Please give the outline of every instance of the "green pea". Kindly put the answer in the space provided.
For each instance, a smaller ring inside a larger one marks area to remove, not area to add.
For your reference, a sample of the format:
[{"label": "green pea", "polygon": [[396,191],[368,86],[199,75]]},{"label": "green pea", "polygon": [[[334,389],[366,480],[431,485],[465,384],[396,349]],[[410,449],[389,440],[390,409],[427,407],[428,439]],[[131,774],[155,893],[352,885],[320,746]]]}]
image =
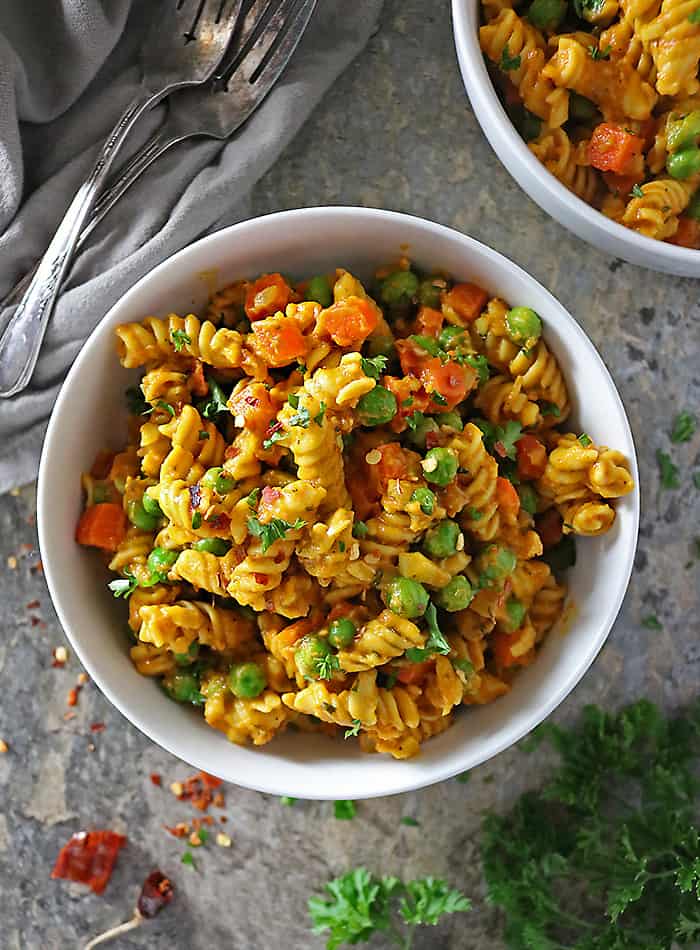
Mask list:
[{"label": "green pea", "polygon": [[144,494],[142,500],[143,507],[147,514],[151,515],[157,518],[163,517],[163,513],[157,500],[151,498],[148,494]]},{"label": "green pea", "polygon": [[213,538],[204,538],[197,541],[192,545],[193,549],[215,555],[219,557],[225,555],[231,546],[231,542],[221,538],[211,537]]},{"label": "green pea", "polygon": [[670,123],[667,131],[667,140],[668,148],[672,151],[683,149],[691,145],[697,144],[697,140],[700,135],[700,110],[694,110],[682,118],[674,121]]},{"label": "green pea", "polygon": [[692,199],[685,213],[689,217],[694,219],[700,221],[700,190],[698,190]]},{"label": "green pea", "polygon": [[172,550],[161,547],[155,547],[150,553],[147,560],[147,567],[152,573],[161,574],[166,574],[175,562],[179,554],[179,550]]},{"label": "green pea", "polygon": [[435,417],[439,426],[446,426],[458,431],[462,431],[463,425],[461,417],[459,413],[455,410],[448,412],[439,414]]},{"label": "green pea", "polygon": [[326,276],[314,276],[308,283],[306,294],[307,300],[315,301],[319,303],[324,307],[329,307],[333,301],[332,289],[329,281]]},{"label": "green pea", "polygon": [[193,641],[190,645],[186,653],[173,653],[173,658],[178,666],[188,666],[193,664],[197,660],[199,653],[199,645],[198,641]]},{"label": "green pea", "polygon": [[130,501],[127,506],[127,515],[132,524],[141,530],[148,532],[154,531],[158,526],[159,522],[159,518],[147,512],[142,502],[138,501]]},{"label": "green pea", "polygon": [[260,665],[254,662],[246,662],[232,665],[228,675],[228,684],[232,693],[239,698],[255,698],[264,690],[267,684],[266,674]]},{"label": "green pea", "polygon": [[540,318],[536,312],[528,307],[514,307],[506,313],[506,324],[508,333],[513,342],[519,343],[539,338],[542,332],[542,323]]},{"label": "green pea", "polygon": [[411,270],[399,270],[389,274],[382,282],[380,289],[380,299],[386,306],[408,306],[417,293],[419,285],[418,277]]},{"label": "green pea", "polygon": [[668,173],[675,179],[684,180],[690,177],[700,171],[700,149],[695,145],[679,150],[668,156],[666,164]]},{"label": "green pea", "polygon": [[497,544],[490,544],[482,551],[477,560],[477,565],[480,571],[479,581],[482,587],[491,587],[500,586],[516,567],[517,559],[514,553],[507,548]]},{"label": "green pea", "polygon": [[537,494],[533,487],[527,483],[522,483],[517,487],[517,491],[520,498],[521,506],[526,513],[533,515],[536,513],[538,500]]},{"label": "green pea", "polygon": [[204,699],[200,691],[200,686],[198,677],[194,674],[189,672],[182,672],[178,671],[171,675],[165,682],[166,689],[170,696],[178,702],[199,705],[203,705]]},{"label": "green pea", "polygon": [[444,281],[440,281],[440,285],[434,282],[440,278],[428,278],[421,281],[418,287],[417,295],[419,304],[434,309],[439,309],[441,304],[441,295],[444,288]]},{"label": "green pea", "polygon": [[441,347],[445,350],[453,349],[457,345],[464,339],[465,332],[463,328],[452,326],[447,326],[442,329],[439,335],[438,341]]},{"label": "green pea", "polygon": [[434,510],[436,499],[435,494],[429,489],[425,487],[421,487],[413,491],[409,502],[417,502],[422,512],[427,515],[431,515]]},{"label": "green pea", "polygon": [[515,597],[511,595],[506,602],[506,619],[503,624],[507,627],[507,632],[511,633],[520,628],[527,612],[526,607]]},{"label": "green pea", "polygon": [[448,448],[436,447],[428,451],[423,462],[424,477],[429,482],[442,486],[446,486],[455,478],[458,468],[458,462],[456,456]]},{"label": "green pea", "polygon": [[224,495],[233,490],[237,481],[226,476],[222,467],[215,467],[208,470],[201,479],[202,486],[215,492],[220,495]]},{"label": "green pea", "polygon": [[426,448],[427,433],[439,431],[439,427],[436,421],[431,417],[420,414],[414,418],[415,424],[413,428],[406,430],[405,435],[406,442],[415,448],[422,449]]},{"label": "green pea", "polygon": [[348,618],[343,617],[332,621],[329,626],[328,642],[337,649],[347,647],[352,643],[357,632],[355,624]]},{"label": "green pea", "polygon": [[419,617],[424,614],[429,602],[429,595],[421,583],[409,578],[400,576],[391,580],[383,592],[383,598],[387,607],[396,614],[411,619]]},{"label": "green pea", "polygon": [[527,142],[531,141],[540,135],[542,127],[542,123],[540,119],[523,106],[518,106],[510,110],[511,119],[522,138]]},{"label": "green pea", "polygon": [[562,21],[566,13],[567,7],[566,0],[534,0],[527,13],[527,17],[534,26],[541,30],[552,31],[556,30]]},{"label": "green pea", "polygon": [[445,587],[436,592],[434,599],[437,606],[449,612],[461,611],[467,608],[473,597],[473,593],[471,585],[468,579],[461,574],[452,578]]},{"label": "green pea", "polygon": [[461,533],[459,525],[454,521],[445,519],[426,532],[421,545],[423,552],[429,557],[437,559],[447,558],[456,553],[458,540]]},{"label": "green pea", "polygon": [[570,92],[569,107],[569,117],[578,122],[585,123],[594,121],[598,117],[599,112],[596,106],[592,101],[581,95],[574,92]]},{"label": "green pea", "polygon": [[357,405],[358,418],[363,426],[377,426],[389,422],[396,414],[398,408],[396,398],[394,394],[382,386],[375,386],[375,388],[362,396]]},{"label": "green pea", "polygon": [[372,357],[380,355],[386,356],[391,361],[396,355],[393,336],[381,335],[372,335],[367,341],[367,356]]},{"label": "green pea", "polygon": [[315,634],[308,634],[302,638],[295,650],[295,663],[300,673],[307,679],[319,679],[319,669],[323,662],[329,659],[332,654],[331,648],[327,640]]}]

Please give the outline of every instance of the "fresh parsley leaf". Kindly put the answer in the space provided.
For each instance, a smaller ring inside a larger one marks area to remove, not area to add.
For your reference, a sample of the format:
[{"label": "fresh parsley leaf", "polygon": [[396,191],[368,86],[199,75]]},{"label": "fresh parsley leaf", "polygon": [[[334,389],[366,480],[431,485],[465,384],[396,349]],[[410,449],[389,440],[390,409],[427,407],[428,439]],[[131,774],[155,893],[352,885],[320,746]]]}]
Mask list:
[{"label": "fresh parsley leaf", "polygon": [[640,198],[644,197],[644,193],[641,187],[637,182],[632,186],[631,193],[632,197]]},{"label": "fresh parsley leaf", "polygon": [[410,662],[420,662],[435,654],[446,655],[450,653],[450,646],[440,628],[437,617],[437,609],[433,603],[429,602],[424,615],[428,627],[429,635],[424,647],[422,648],[411,648],[406,651],[406,656]]},{"label": "fresh parsley leaf", "polygon": [[246,502],[248,506],[251,510],[256,510],[261,491],[260,487],[255,487],[246,497]]},{"label": "fresh parsley leaf", "polygon": [[[331,680],[332,674],[340,668],[339,660],[336,654],[332,653],[316,656],[313,661],[313,668],[314,678],[320,680]],[[331,706],[328,712],[334,712],[335,708]]]},{"label": "fresh parsley leaf", "polygon": [[140,387],[130,387],[125,390],[125,395],[128,412],[135,415],[145,415],[153,411],[146,401]]},{"label": "fresh parsley leaf", "polygon": [[321,426],[323,422],[326,410],[326,406],[325,402],[321,401],[320,405],[320,409],[318,413],[313,420],[317,425]]},{"label": "fresh parsley leaf", "polygon": [[361,521],[355,521],[352,530],[352,534],[354,538],[358,539],[362,539],[366,537],[368,533],[368,528],[365,522]]},{"label": "fresh parsley leaf", "polygon": [[658,632],[662,630],[663,626],[658,619],[655,614],[650,614],[641,619],[641,625],[647,629]]},{"label": "fresh parsley leaf", "polygon": [[280,427],[268,437],[263,440],[262,446],[265,451],[269,450],[272,446],[286,437],[288,433],[281,426],[281,424],[275,423]]},{"label": "fresh parsley leaf", "polygon": [[200,827],[196,833],[202,843],[205,845],[209,837],[209,832],[205,827]]},{"label": "fresh parsley leaf", "polygon": [[577,439],[583,448],[590,446],[592,443],[592,439],[585,433],[583,433],[577,437]]},{"label": "fresh parsley leaf", "polygon": [[429,393],[432,402],[438,405],[443,406],[447,405],[448,401],[441,393],[436,390],[434,390]]},{"label": "fresh parsley leaf", "polygon": [[456,781],[461,784],[465,784],[470,781],[471,777],[471,771],[466,771],[454,777]]},{"label": "fresh parsley leaf", "polygon": [[478,385],[481,386],[489,380],[490,376],[490,370],[487,359],[483,355],[467,354],[457,354],[455,358],[457,362],[465,363],[473,368],[477,371]]},{"label": "fresh parsley leaf", "polygon": [[278,540],[285,538],[287,531],[292,530],[298,530],[305,526],[306,522],[301,519],[297,518],[293,524],[283,519],[273,519],[266,524],[262,524],[257,517],[248,519],[247,525],[249,533],[257,537],[261,538],[261,545],[262,553],[266,553],[269,548]]},{"label": "fresh parsley leaf", "polygon": [[410,816],[403,816],[400,820],[400,824],[410,827],[420,827],[420,822],[414,818]]},{"label": "fresh parsley leaf", "polygon": [[591,46],[589,48],[589,54],[592,60],[609,60],[612,48],[609,44],[605,49],[600,49],[599,47]]},{"label": "fresh parsley leaf", "polygon": [[508,44],[506,44],[502,51],[499,66],[505,72],[519,69],[521,66],[521,56],[517,55],[513,57],[510,56]]},{"label": "fresh parsley leaf", "polygon": [[307,371],[307,367],[303,364],[302,363],[298,363],[296,367],[296,370],[303,376],[305,375]]},{"label": "fresh parsley leaf", "polygon": [[182,351],[184,345],[191,345],[192,341],[189,335],[183,330],[177,329],[171,332],[171,337],[175,351],[179,353]]},{"label": "fresh parsley leaf", "polygon": [[163,400],[158,400],[155,404],[155,408],[160,408],[168,412],[170,416],[175,417],[175,410],[173,406]]},{"label": "fresh parsley leaf", "polygon": [[410,408],[414,403],[415,401],[414,397],[410,396],[409,396],[401,402],[401,406],[406,408]]},{"label": "fresh parsley leaf", "polygon": [[687,411],[682,411],[676,416],[671,434],[671,441],[674,443],[681,443],[690,441],[695,433],[697,424],[696,417]]},{"label": "fresh parsley leaf", "polygon": [[661,488],[665,490],[679,489],[680,485],[679,471],[677,466],[673,463],[669,455],[657,449],[656,456],[659,467]]},{"label": "fresh parsley leaf", "polygon": [[434,338],[422,335],[411,335],[409,338],[415,345],[429,354],[434,357],[438,356],[443,352],[438,342]]},{"label": "fresh parsley leaf", "polygon": [[291,416],[288,421],[288,426],[297,426],[303,428],[308,428],[311,421],[309,410],[304,407],[301,407],[298,412]]},{"label": "fresh parsley leaf", "polygon": [[340,540],[339,542],[338,540],[338,549],[340,553],[345,553],[346,549],[346,544],[344,541]]},{"label": "fresh parsley leaf", "polygon": [[112,580],[107,585],[116,599],[120,597],[127,599],[139,585],[137,580],[131,572],[125,570],[125,577]]},{"label": "fresh parsley leaf", "polygon": [[373,379],[378,380],[387,367],[388,359],[385,355],[378,355],[371,358],[361,357],[361,369],[365,375]]},{"label": "fresh parsley leaf", "polygon": [[207,376],[206,381],[208,385],[208,396],[197,404],[197,409],[204,418],[213,419],[220,413],[228,413],[227,399],[222,389],[216,381],[211,377]]},{"label": "fresh parsley leaf", "polygon": [[470,660],[464,659],[456,658],[452,660],[452,664],[454,668],[468,675],[474,674],[474,667]]},{"label": "fresh parsley leaf", "polygon": [[700,8],[694,10],[689,14],[687,18],[690,23],[695,25],[700,24]]},{"label": "fresh parsley leaf", "polygon": [[334,810],[335,818],[339,820],[352,820],[356,815],[356,806],[354,801],[350,800],[338,800],[334,802]]},{"label": "fresh parsley leaf", "polygon": [[549,416],[560,417],[561,413],[559,407],[554,403],[546,401],[540,401],[539,404],[541,415],[544,417]]},{"label": "fresh parsley leaf", "polygon": [[194,870],[197,870],[197,866],[194,857],[190,851],[185,851],[181,858],[181,863],[186,865],[190,867]]},{"label": "fresh parsley leaf", "polygon": [[482,430],[484,443],[489,453],[498,455],[502,459],[516,460],[516,448],[515,444],[522,435],[522,427],[520,423],[511,420],[506,422],[505,426],[501,427],[481,419],[474,419],[475,424]]},{"label": "fresh parsley leaf", "polygon": [[360,719],[353,719],[352,726],[345,730],[344,735],[344,739],[349,739],[347,738],[358,736],[362,725]]},{"label": "fresh parsley leaf", "polygon": [[202,516],[199,511],[195,511],[192,515],[191,524],[193,530],[196,530],[200,528],[202,523]]},{"label": "fresh parsley leaf", "polygon": [[410,882],[406,886],[407,895],[401,901],[399,911],[405,922],[414,926],[421,924],[436,925],[441,917],[445,914],[467,911],[471,909],[471,902],[457,890],[450,889],[444,880],[428,877]]},{"label": "fresh parsley leaf", "polygon": [[406,424],[411,431],[416,431],[417,427],[425,422],[426,417],[421,411],[415,411],[406,417]]},{"label": "fresh parsley leaf", "polygon": [[282,796],[280,799],[281,804],[288,807],[293,807],[297,800],[296,798],[288,796]]},{"label": "fresh parsley leaf", "polygon": [[287,400],[289,404],[293,409],[297,409],[299,405],[299,394],[295,393],[290,393]]}]

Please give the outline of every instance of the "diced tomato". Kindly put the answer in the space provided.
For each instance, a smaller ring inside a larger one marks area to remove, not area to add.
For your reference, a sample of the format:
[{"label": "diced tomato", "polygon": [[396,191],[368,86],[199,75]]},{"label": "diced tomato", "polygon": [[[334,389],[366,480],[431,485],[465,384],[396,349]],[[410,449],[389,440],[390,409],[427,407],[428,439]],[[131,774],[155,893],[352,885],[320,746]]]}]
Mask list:
[{"label": "diced tomato", "polygon": [[436,357],[429,360],[425,365],[420,377],[428,394],[437,393],[446,402],[431,400],[436,411],[449,411],[465,399],[467,394],[476,386],[478,377],[476,370],[468,365],[461,365],[452,360],[442,363],[440,359]]},{"label": "diced tomato", "polygon": [[471,283],[458,283],[443,297],[444,303],[452,309],[463,324],[473,322],[481,313],[488,299],[488,294],[483,288]]},{"label": "diced tomato", "polygon": [[410,339],[400,339],[395,342],[395,347],[399,355],[400,364],[404,374],[419,377],[423,369],[430,358],[429,354]]},{"label": "diced tomato", "polygon": [[537,479],[543,475],[547,464],[547,455],[545,445],[532,435],[526,433],[515,443],[517,456],[517,465],[518,475],[524,479]]},{"label": "diced tomato", "polygon": [[496,496],[499,507],[502,511],[512,517],[516,517],[520,508],[520,499],[518,494],[512,483],[507,479],[499,476],[496,481]]},{"label": "diced tomato", "polygon": [[97,455],[90,470],[90,475],[94,478],[100,480],[106,479],[111,469],[115,457],[115,453],[104,450],[100,450]]},{"label": "diced tomato", "polygon": [[292,290],[280,273],[272,273],[263,275],[248,286],[244,305],[246,314],[252,322],[284,310],[292,297]]},{"label": "diced tomato", "polygon": [[97,894],[103,893],[112,873],[119,851],[127,842],[127,837],[111,831],[98,830],[90,832],[80,832],[73,835],[60,851],[50,877],[59,878],[86,884]]},{"label": "diced tomato", "polygon": [[397,674],[397,679],[402,683],[408,685],[420,682],[429,671],[434,664],[434,660],[428,660],[421,662],[409,664],[411,665],[402,666]]},{"label": "diced tomato", "polygon": [[80,517],[76,532],[76,541],[82,545],[98,547],[110,551],[116,551],[125,536],[127,528],[127,517],[121,505],[113,503],[100,503],[87,508]]},{"label": "diced tomato", "polygon": [[254,341],[253,346],[257,353],[272,367],[281,367],[304,357],[307,351],[307,342],[296,324],[285,318],[257,322],[252,325]]},{"label": "diced tomato", "polygon": [[636,171],[635,166],[643,152],[644,142],[643,138],[632,134],[619,125],[608,123],[601,123],[595,128],[588,146],[588,157],[592,166],[602,171],[610,171],[620,175],[630,174]]},{"label": "diced tomato", "polygon": [[416,317],[414,334],[432,337],[437,337],[442,327],[444,318],[441,311],[425,306],[421,306]]},{"label": "diced tomato", "polygon": [[536,529],[541,539],[544,548],[548,548],[557,544],[562,539],[562,530],[563,520],[556,508],[551,508],[536,517],[535,524]]},{"label": "diced tomato", "polygon": [[509,634],[503,632],[496,632],[491,637],[489,643],[493,652],[495,662],[497,666],[502,668],[520,664],[520,659],[512,655],[511,648],[516,643],[519,638],[519,633]]},{"label": "diced tomato", "polygon": [[244,428],[259,432],[265,431],[276,415],[277,409],[270,396],[269,391],[262,382],[252,381],[240,389],[236,388],[229,399],[228,406],[234,416],[242,416],[244,420]]},{"label": "diced tomato", "polygon": [[674,235],[666,240],[669,242],[682,247],[696,249],[700,249],[700,222],[695,219],[687,217],[680,217],[678,228]]},{"label": "diced tomato", "polygon": [[353,296],[349,296],[343,300],[330,306],[321,312],[317,324],[317,332],[322,336],[328,336],[341,347],[360,346],[364,341],[377,327],[379,320],[376,305],[368,299]]}]

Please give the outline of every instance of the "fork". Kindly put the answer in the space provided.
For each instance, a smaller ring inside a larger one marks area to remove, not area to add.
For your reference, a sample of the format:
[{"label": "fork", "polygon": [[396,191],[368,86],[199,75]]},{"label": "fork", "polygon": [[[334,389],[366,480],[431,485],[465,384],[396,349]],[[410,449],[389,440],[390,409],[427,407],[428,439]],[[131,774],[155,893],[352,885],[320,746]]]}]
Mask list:
[{"label": "fork", "polygon": [[140,58],[142,72],[141,87],[107,138],[88,177],[77,192],[38,266],[36,272],[0,340],[0,398],[12,396],[26,388],[34,371],[43,339],[63,281],[74,255],[81,231],[88,219],[116,157],[130,131],[142,115],[173,91],[204,83],[211,77],[225,54],[241,9],[242,0],[167,0],[161,7],[142,48]]},{"label": "fork", "polygon": [[[225,140],[240,128],[265,98],[290,59],[308,24],[318,0],[282,0],[275,11],[272,0],[248,0],[249,6],[239,33],[237,52],[221,69],[213,83],[174,93],[168,98],[168,114],[163,124],[126,164],[121,167],[96,203],[90,219],[81,232],[76,248],[82,247],[110,210],[143,173],[165,152],[189,138],[202,137]],[[0,305],[0,309],[15,304],[36,272],[35,268],[19,280]]]}]

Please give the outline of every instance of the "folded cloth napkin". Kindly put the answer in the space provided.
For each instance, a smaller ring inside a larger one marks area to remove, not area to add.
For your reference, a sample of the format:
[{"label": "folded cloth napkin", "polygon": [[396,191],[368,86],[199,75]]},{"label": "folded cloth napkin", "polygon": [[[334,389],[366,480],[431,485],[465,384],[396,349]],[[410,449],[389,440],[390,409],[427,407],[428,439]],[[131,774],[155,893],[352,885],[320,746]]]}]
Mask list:
[{"label": "folded cloth napkin", "polygon": [[[182,144],[157,162],[106,217],[77,257],[55,311],[30,388],[13,399],[0,401],[0,493],[35,478],[48,417],[63,379],[90,332],[110,307],[142,276],[167,257],[204,234],[250,216],[250,191],[294,136],[329,86],[365,45],[376,24],[382,0],[320,0],[305,35],[278,84],[244,128],[227,145],[204,140]],[[137,54],[152,4],[139,0],[36,0],[0,4],[0,293],[4,295],[44,252],[72,197],[93,164],[98,147],[136,91],[139,80]],[[163,116],[161,106],[134,133],[132,149],[146,140]]]}]

